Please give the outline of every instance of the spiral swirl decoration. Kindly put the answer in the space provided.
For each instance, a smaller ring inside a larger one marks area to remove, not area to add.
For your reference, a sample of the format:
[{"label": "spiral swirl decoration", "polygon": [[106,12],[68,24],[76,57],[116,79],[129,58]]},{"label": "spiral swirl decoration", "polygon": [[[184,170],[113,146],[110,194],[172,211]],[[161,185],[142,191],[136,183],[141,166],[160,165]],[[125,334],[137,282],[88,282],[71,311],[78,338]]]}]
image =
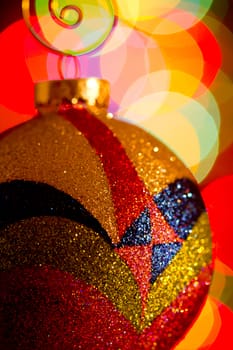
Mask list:
[{"label": "spiral swirl decoration", "polygon": [[67,55],[77,56],[91,51],[97,48],[104,42],[111,32],[114,22],[114,13],[111,1],[107,0],[101,0],[83,1],[77,4],[74,0],[72,5],[70,0],[37,0],[33,1],[27,0],[23,0],[22,5],[24,19],[28,27],[34,36],[43,44],[51,49]]},{"label": "spiral swirl decoration", "polygon": [[[57,14],[57,10],[60,8],[57,6],[57,1],[53,0],[49,1],[49,10],[52,17],[57,23],[59,25],[63,25],[65,28],[72,29],[76,28],[81,23],[83,16],[82,12],[78,6],[74,5],[68,5],[62,8],[60,12],[60,13]],[[68,17],[71,15],[71,18]]]}]

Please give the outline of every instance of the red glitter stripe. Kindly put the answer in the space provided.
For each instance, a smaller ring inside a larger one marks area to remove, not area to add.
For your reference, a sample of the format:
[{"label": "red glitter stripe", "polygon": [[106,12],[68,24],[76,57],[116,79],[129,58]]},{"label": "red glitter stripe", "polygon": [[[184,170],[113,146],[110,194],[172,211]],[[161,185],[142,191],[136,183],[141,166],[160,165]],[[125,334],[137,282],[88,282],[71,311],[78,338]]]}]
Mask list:
[{"label": "red glitter stripe", "polygon": [[1,285],[0,296],[0,350],[21,349],[31,349],[35,350],[44,349],[119,349],[129,350],[133,348],[131,343],[136,341],[137,335],[133,327],[105,296],[100,293],[96,288],[79,279],[75,279],[72,275],[67,272],[54,269],[48,265],[40,267],[18,267],[5,272],[0,272],[0,281]]},{"label": "red glitter stripe", "polygon": [[153,322],[151,326],[145,329],[141,335],[139,335],[135,349],[151,349],[152,344],[154,344],[153,349],[166,350],[172,349],[175,345],[185,334],[190,327],[200,311],[199,307],[203,304],[208,292],[209,286],[211,279],[212,264],[202,269],[199,275],[194,279],[190,283],[179,295]]},{"label": "red glitter stripe", "polygon": [[123,147],[118,139],[108,127],[102,122],[84,109],[76,110],[70,109],[62,113],[65,118],[69,120],[72,124],[82,132],[96,152],[100,158],[109,181],[110,186],[115,209],[115,213],[118,226],[118,233],[120,238],[122,237],[125,231],[141,213],[152,199],[152,198],[139,177],[132,163],[128,157]]}]

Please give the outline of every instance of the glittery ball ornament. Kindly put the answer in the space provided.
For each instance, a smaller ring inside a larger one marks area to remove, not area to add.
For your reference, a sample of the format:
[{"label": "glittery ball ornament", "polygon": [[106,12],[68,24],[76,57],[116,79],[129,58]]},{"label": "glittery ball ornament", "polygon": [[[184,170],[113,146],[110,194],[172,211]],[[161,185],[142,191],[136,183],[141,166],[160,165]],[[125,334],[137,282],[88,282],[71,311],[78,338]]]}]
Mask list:
[{"label": "glittery ball ornament", "polygon": [[108,113],[109,85],[106,81],[93,78],[85,79],[44,82],[36,85],[36,104],[39,114],[30,121],[2,134],[0,140],[0,333],[1,349],[122,349],[171,349],[185,334],[199,312],[208,292],[212,273],[212,248],[209,222],[199,190],[193,176],[175,155],[159,141],[143,130],[113,117]]}]

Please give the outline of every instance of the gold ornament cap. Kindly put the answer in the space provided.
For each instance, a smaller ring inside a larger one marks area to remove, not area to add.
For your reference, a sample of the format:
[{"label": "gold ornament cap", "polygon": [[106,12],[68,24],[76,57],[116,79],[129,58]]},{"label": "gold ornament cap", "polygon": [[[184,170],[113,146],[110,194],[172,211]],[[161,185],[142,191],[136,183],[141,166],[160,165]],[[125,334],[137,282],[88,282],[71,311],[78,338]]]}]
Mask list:
[{"label": "gold ornament cap", "polygon": [[35,84],[35,106],[41,114],[45,114],[58,111],[63,105],[68,105],[76,107],[83,106],[92,113],[96,115],[107,113],[110,99],[110,85],[108,81],[93,77],[88,78],[72,79],[60,80],[46,81]]}]

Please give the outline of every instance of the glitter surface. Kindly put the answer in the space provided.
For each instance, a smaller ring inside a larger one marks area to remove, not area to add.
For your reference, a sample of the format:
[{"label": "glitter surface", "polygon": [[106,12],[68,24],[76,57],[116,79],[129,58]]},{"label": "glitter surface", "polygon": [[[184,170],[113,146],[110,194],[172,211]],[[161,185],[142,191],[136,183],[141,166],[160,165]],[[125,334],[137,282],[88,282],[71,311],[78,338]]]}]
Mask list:
[{"label": "glitter surface", "polygon": [[167,243],[154,245],[152,249],[152,269],[151,278],[150,282],[153,284],[158,276],[163,272],[172,259],[180,249],[181,247],[181,243],[177,242],[172,242],[174,243]]},{"label": "glitter surface", "polygon": [[198,312],[198,308],[192,305],[199,305],[204,302],[206,297],[211,280],[210,278],[212,269],[212,266],[207,266],[200,271],[200,272],[180,293],[176,299],[155,319],[150,327],[145,328],[138,339],[137,345],[139,349],[153,349],[168,350],[173,348],[175,344],[184,334],[184,325],[188,328],[193,322]]},{"label": "glitter surface", "polygon": [[75,276],[96,287],[112,301],[124,315],[128,319],[136,326],[139,322],[139,318],[141,313],[140,296],[136,283],[131,272],[127,266],[113,250],[109,244],[97,233],[83,225],[78,224],[70,220],[59,217],[36,217],[6,226],[1,231],[1,247],[0,270],[5,271],[20,265],[31,266],[42,266],[44,265],[72,273]]},{"label": "glitter surface", "polygon": [[[16,268],[7,273],[0,273],[0,283],[2,287],[0,291],[0,315],[1,328],[0,333],[2,350],[25,349],[45,350],[54,349],[121,349],[132,349],[132,344],[136,339],[136,335],[131,324],[115,309],[111,302],[94,287],[74,278],[71,274],[44,266],[31,268]],[[130,337],[125,336],[130,333]]]},{"label": "glitter surface", "polygon": [[15,181],[0,184],[0,227],[23,219],[38,216],[58,216],[72,219],[77,222],[83,224],[97,232],[111,244],[111,241],[105,230],[101,227],[98,221],[77,201],[70,196],[46,184],[20,180],[13,180]]},{"label": "glitter surface", "polygon": [[[171,302],[174,301],[185,286],[200,272],[202,268],[209,264],[210,264],[212,255],[211,244],[210,230],[207,215],[204,213],[199,219],[187,239],[183,244],[182,247],[174,257],[171,262],[163,272],[159,275],[154,283],[151,287],[148,298],[147,310],[145,318],[145,323],[146,325],[151,323],[153,319],[159,315],[165,307],[168,307]],[[192,306],[197,308],[197,304]]]},{"label": "glitter surface", "polygon": [[132,224],[126,231],[119,244],[118,247],[123,246],[145,245],[150,243],[152,239],[151,234],[151,229],[150,218],[148,209],[146,209]]},{"label": "glitter surface", "polygon": [[0,338],[6,349],[13,349],[16,343],[23,349],[136,349],[170,349],[181,339],[201,308],[209,287],[212,271],[212,248],[209,222],[198,188],[191,174],[170,150],[144,131],[135,126],[102,116],[95,117],[84,109],[77,110],[71,109],[60,115],[41,116],[3,135],[0,141],[0,279],[3,286],[0,290],[0,319],[2,323]]},{"label": "glitter surface", "polygon": [[52,114],[48,116],[41,116],[15,129],[11,132],[7,132],[0,142],[0,183],[20,179],[39,182],[46,183],[68,194],[79,201],[101,224],[108,232],[113,241],[118,242],[115,214],[108,182],[100,160],[84,136],[68,122],[57,115]]},{"label": "glitter surface", "polygon": [[181,238],[186,239],[192,227],[195,223],[200,214],[205,211],[204,203],[202,199],[199,191],[197,187],[194,183],[187,179],[178,180],[171,184],[161,192],[154,196],[155,203],[161,211],[168,223],[173,227],[175,231]]},{"label": "glitter surface", "polygon": [[151,199],[147,190],[143,182],[138,176],[138,175],[120,142],[114,133],[103,123],[85,110],[77,111],[71,109],[71,110],[65,112],[65,117],[75,125],[86,137],[101,159],[110,185],[115,211],[116,218],[118,225],[118,233],[121,238],[125,231],[131,224],[141,213],[144,209],[146,205]]},{"label": "glitter surface", "polygon": [[132,124],[129,124],[121,120],[103,118],[102,120],[118,138],[124,148],[126,153],[131,160],[139,176],[143,181],[146,187],[152,195],[158,193],[171,183],[178,179],[185,177],[193,181],[193,177],[191,173],[177,157],[162,143],[144,130]]}]

